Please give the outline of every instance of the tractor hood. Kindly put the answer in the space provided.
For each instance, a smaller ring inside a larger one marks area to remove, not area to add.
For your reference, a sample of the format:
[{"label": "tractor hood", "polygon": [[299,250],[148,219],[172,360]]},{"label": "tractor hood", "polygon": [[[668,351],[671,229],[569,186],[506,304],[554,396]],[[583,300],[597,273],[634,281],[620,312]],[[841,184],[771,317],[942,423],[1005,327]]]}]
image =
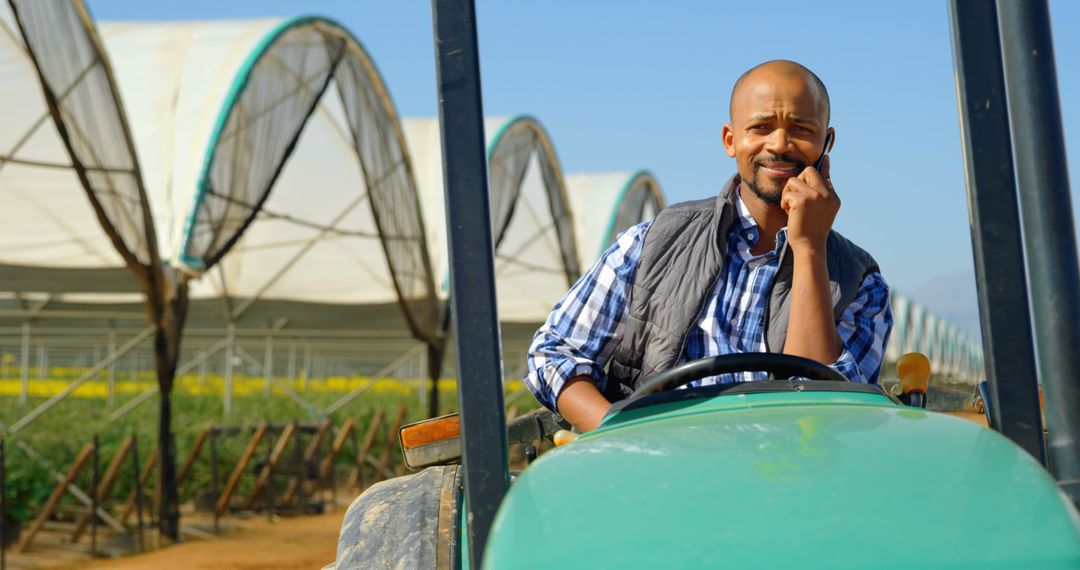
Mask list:
[{"label": "tractor hood", "polygon": [[1017,568],[1076,568],[1080,563],[1080,519],[1047,473],[1034,460],[998,433],[950,416],[894,405],[886,396],[866,393],[788,393],[730,395],[621,412],[607,419],[603,427],[540,457],[515,481],[495,520],[485,558],[484,568]]}]

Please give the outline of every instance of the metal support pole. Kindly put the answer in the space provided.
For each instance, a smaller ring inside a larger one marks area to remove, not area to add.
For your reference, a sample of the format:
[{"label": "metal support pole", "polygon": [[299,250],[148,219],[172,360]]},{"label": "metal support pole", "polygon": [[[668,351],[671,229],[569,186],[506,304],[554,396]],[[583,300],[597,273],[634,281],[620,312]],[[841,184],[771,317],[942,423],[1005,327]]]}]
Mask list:
[{"label": "metal support pole", "polygon": [[268,334],[265,340],[263,369],[264,379],[264,397],[268,399],[271,395],[271,385],[273,378],[273,337]]},{"label": "metal support pole", "polygon": [[235,357],[235,329],[233,323],[228,323],[226,330],[226,341],[224,387],[224,416],[230,416],[232,409],[233,385],[233,361]]},{"label": "metal support pole", "polygon": [[[303,514],[306,512],[303,500],[303,492],[305,463],[304,459],[303,432],[297,429],[296,436],[296,440],[294,446],[293,460],[298,469],[296,477],[298,484],[296,496],[299,497],[300,513]],[[284,499],[288,500],[287,495]]]},{"label": "metal support pole", "polygon": [[[210,440],[210,450],[211,472],[213,496],[215,506],[220,495],[221,491],[218,467],[218,457],[217,438],[218,430],[214,427],[212,427],[209,434]],[[218,509],[213,508],[213,527],[215,535],[220,534],[219,517]]]},{"label": "metal support pole", "polygon": [[142,487],[141,474],[138,452],[138,442],[137,435],[132,434],[134,439],[132,447],[133,477],[133,483],[135,491],[135,504],[137,527],[137,538],[140,552],[145,551],[145,547],[143,531],[143,510],[142,497],[143,491]]},{"label": "metal support pole", "polygon": [[1080,272],[1068,178],[1049,12],[1046,0],[997,0],[998,22],[1000,32],[1021,206],[1039,373],[1046,393],[1050,468],[1063,490],[1075,504],[1080,505],[1080,415],[1073,409],[1080,400],[1080,385],[1075,376],[1080,367]]},{"label": "metal support pole", "polygon": [[37,369],[38,371],[37,378],[46,380],[49,379],[47,351],[44,342],[39,344],[37,352]]},{"label": "metal support pole", "polygon": [[6,570],[6,554],[7,530],[6,526],[7,516],[6,471],[6,447],[4,438],[0,438],[0,570]]},{"label": "metal support pole", "polygon": [[293,386],[297,375],[296,368],[296,364],[297,348],[295,342],[289,344],[289,347],[287,369],[288,382]]},{"label": "metal support pole", "polygon": [[99,435],[94,435],[93,442],[92,469],[92,479],[93,481],[90,495],[92,500],[91,511],[91,540],[90,557],[95,558],[97,554],[97,516],[96,512],[100,498],[99,494],[100,476],[99,469],[100,439]]},{"label": "metal support pole", "polygon": [[497,315],[490,211],[474,4],[472,0],[432,0],[447,218],[451,263],[451,294],[456,329],[458,385],[462,430],[464,475],[469,541],[470,560],[480,567],[487,537],[497,509],[509,485],[508,462],[503,404],[500,339]]},{"label": "metal support pole", "polygon": [[306,344],[303,359],[303,365],[304,376],[301,388],[302,391],[306,391],[308,387],[308,383],[313,373],[312,366],[312,348],[310,343]]},{"label": "metal support pole", "polygon": [[1024,275],[1024,257],[1005,95],[1005,86],[994,0],[950,0],[962,147],[964,151],[973,247],[987,378],[991,387],[992,427],[1011,439],[1038,460],[1045,463],[1044,445],[1036,386],[1035,354],[1027,303],[1017,301],[1029,298],[1026,282],[1017,276]]},{"label": "metal support pole", "polygon": [[28,401],[29,370],[30,348],[30,333],[31,325],[29,321],[24,321],[22,327],[21,366],[21,386],[19,402],[20,406],[25,406]]},{"label": "metal support pole", "polygon": [[[108,406],[111,410],[114,404],[115,394],[115,363],[110,363],[107,369],[107,390]],[[116,333],[110,322],[110,327],[108,335],[108,354],[116,353]]]},{"label": "metal support pole", "polygon": [[268,473],[267,482],[267,501],[266,505],[267,517],[268,522],[273,522],[274,497],[273,496],[273,458],[274,438],[266,437],[266,451],[265,460]]}]

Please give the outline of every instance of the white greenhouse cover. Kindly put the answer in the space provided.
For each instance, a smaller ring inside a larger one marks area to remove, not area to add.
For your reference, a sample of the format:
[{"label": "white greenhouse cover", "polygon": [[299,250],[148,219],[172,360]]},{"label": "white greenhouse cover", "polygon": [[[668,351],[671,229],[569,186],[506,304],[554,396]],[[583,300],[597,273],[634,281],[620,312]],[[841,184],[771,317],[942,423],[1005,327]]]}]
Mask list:
[{"label": "white greenhouse cover", "polygon": [[[0,210],[4,213],[4,223],[0,225],[0,265],[30,267],[103,269],[124,267],[124,262],[103,231],[71,164],[71,160],[50,116],[35,69],[15,24],[8,2],[2,2],[0,8],[0,108]],[[22,282],[29,287],[45,286],[32,279]],[[34,273],[28,269],[23,275]]]},{"label": "white greenhouse cover", "polygon": [[[260,215],[218,267],[191,283],[192,298],[227,297],[277,299],[331,303],[386,303],[397,299],[365,194],[364,180],[335,84],[331,85],[304,130]],[[160,254],[164,260],[176,260],[213,130],[235,80],[248,57],[282,20],[262,20],[149,23],[100,23],[98,28],[114,70],[140,161],[147,194],[159,236]],[[103,231],[70,165],[70,158],[50,118],[33,65],[25,53],[5,2],[0,10],[5,28],[0,36],[0,68],[5,79],[0,85],[0,182],[0,204],[7,220],[0,232],[0,265],[121,269],[123,261]],[[136,288],[134,277],[124,290]]]},{"label": "white greenhouse cover", "polygon": [[644,202],[643,207],[634,211],[635,215],[631,219],[619,220],[620,206],[634,193],[647,191],[643,184],[656,184],[655,179],[646,172],[613,172],[609,173],[581,173],[566,175],[567,192],[574,215],[579,258],[584,269],[592,266],[613,242],[619,233],[638,223],[652,220],[665,204],[661,194],[660,201],[649,200]]},{"label": "white greenhouse cover", "polygon": [[[190,283],[192,298],[218,297],[279,299],[334,303],[392,303],[396,298],[369,205],[363,202],[364,183],[336,86],[331,84],[306,126],[259,216],[236,245],[210,273]],[[146,184],[161,236],[163,259],[176,260],[214,126],[245,60],[282,20],[255,20],[172,23],[102,23],[100,29],[113,64],[140,154]],[[344,232],[326,232],[331,220]]]},{"label": "white greenhouse cover", "polygon": [[[505,322],[541,322],[547,317],[555,303],[569,288],[548,195],[549,190],[541,173],[540,161],[550,159],[542,152],[534,149],[521,161],[511,167],[521,178],[521,188],[501,240],[496,247],[495,272],[499,318]],[[407,119],[402,121],[414,163],[414,171],[424,214],[433,267],[443,299],[449,296],[448,259],[444,186],[442,171],[442,147],[438,119]],[[485,134],[489,158],[495,153],[494,144],[515,144],[511,139],[494,140],[500,133],[520,119],[497,117],[485,119]],[[503,178],[489,177],[494,212],[500,195],[511,195],[514,191]]]}]

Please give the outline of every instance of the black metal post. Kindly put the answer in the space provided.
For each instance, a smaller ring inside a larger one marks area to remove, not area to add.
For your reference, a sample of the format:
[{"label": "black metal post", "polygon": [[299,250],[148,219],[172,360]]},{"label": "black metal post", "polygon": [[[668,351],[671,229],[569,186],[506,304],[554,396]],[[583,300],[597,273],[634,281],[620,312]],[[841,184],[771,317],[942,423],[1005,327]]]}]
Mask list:
[{"label": "black metal post", "polygon": [[6,478],[6,447],[4,438],[0,438],[0,570],[6,570],[6,551],[7,531],[6,527],[7,511]]},{"label": "black metal post", "polygon": [[[330,461],[327,477],[329,478],[329,483],[331,494],[331,500],[330,502],[331,506],[336,508],[337,502],[337,487],[336,483],[335,466],[336,461]],[[326,481],[320,481],[320,486],[325,488]],[[325,496],[325,490],[320,493],[320,499]]]},{"label": "black metal post", "polygon": [[91,488],[91,509],[90,513],[91,529],[91,545],[90,554],[91,558],[95,558],[97,554],[97,511],[99,499],[98,492],[100,482],[99,463],[100,441],[99,435],[94,435],[93,442],[92,470],[93,482]]},{"label": "black metal post", "polygon": [[137,539],[140,553],[145,551],[145,547],[143,529],[143,513],[141,471],[138,452],[138,442],[137,435],[133,435],[132,454],[135,505],[137,526]]},{"label": "black metal post", "polygon": [[[304,472],[306,468],[303,449],[303,433],[297,429],[297,436],[293,448],[294,449],[293,458],[294,462],[297,467],[297,472],[296,477],[297,485],[296,490],[293,494],[297,499],[301,514],[305,513],[306,507],[303,498]],[[284,507],[288,510],[288,504]]]},{"label": "black metal post", "polygon": [[458,393],[462,428],[465,501],[468,512],[470,560],[480,566],[489,530],[498,507],[509,485],[508,463],[503,404],[500,339],[493,271],[493,251],[475,14],[473,0],[433,0],[438,92],[451,269],[451,293],[457,351]]},{"label": "black metal post", "polygon": [[1080,505],[1080,417],[1074,408],[1080,400],[1080,384],[1076,377],[1080,361],[1080,273],[1067,171],[1048,4],[1045,0],[997,0],[998,16],[1020,195],[1039,373],[1046,393],[1050,468],[1063,490],[1076,504]]},{"label": "black metal post", "polygon": [[265,439],[267,443],[266,462],[266,467],[268,475],[267,479],[266,498],[266,504],[267,518],[268,522],[273,522],[274,507],[273,488],[273,458],[272,454],[274,446],[274,438],[269,437]]},{"label": "black metal post", "polygon": [[212,427],[209,434],[210,440],[210,450],[211,472],[213,495],[213,504],[212,508],[213,514],[213,526],[215,534],[220,534],[218,511],[216,505],[221,493],[218,466],[218,460],[217,437],[218,431],[216,427]]},{"label": "black metal post", "polygon": [[431,344],[428,345],[427,356],[427,375],[431,383],[429,387],[428,417],[432,418],[440,416],[440,397],[438,385],[438,380],[441,375],[442,363],[445,351],[445,345],[444,341],[440,339],[439,345]]},{"label": "black metal post", "polygon": [[957,89],[976,275],[986,371],[991,390],[992,426],[1045,464],[1044,442],[1038,399],[1034,348],[1031,329],[1027,287],[1023,278],[1025,266],[1005,95],[1005,88],[994,0],[951,0],[949,4],[952,23]]}]

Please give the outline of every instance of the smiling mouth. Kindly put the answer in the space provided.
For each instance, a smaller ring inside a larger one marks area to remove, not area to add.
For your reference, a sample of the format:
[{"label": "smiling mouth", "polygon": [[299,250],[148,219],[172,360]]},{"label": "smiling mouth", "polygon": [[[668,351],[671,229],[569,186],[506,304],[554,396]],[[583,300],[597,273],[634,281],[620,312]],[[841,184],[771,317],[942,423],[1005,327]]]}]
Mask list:
[{"label": "smiling mouth", "polygon": [[802,169],[798,164],[790,163],[772,163],[768,164],[762,164],[758,167],[768,175],[777,178],[792,177],[797,176]]}]

